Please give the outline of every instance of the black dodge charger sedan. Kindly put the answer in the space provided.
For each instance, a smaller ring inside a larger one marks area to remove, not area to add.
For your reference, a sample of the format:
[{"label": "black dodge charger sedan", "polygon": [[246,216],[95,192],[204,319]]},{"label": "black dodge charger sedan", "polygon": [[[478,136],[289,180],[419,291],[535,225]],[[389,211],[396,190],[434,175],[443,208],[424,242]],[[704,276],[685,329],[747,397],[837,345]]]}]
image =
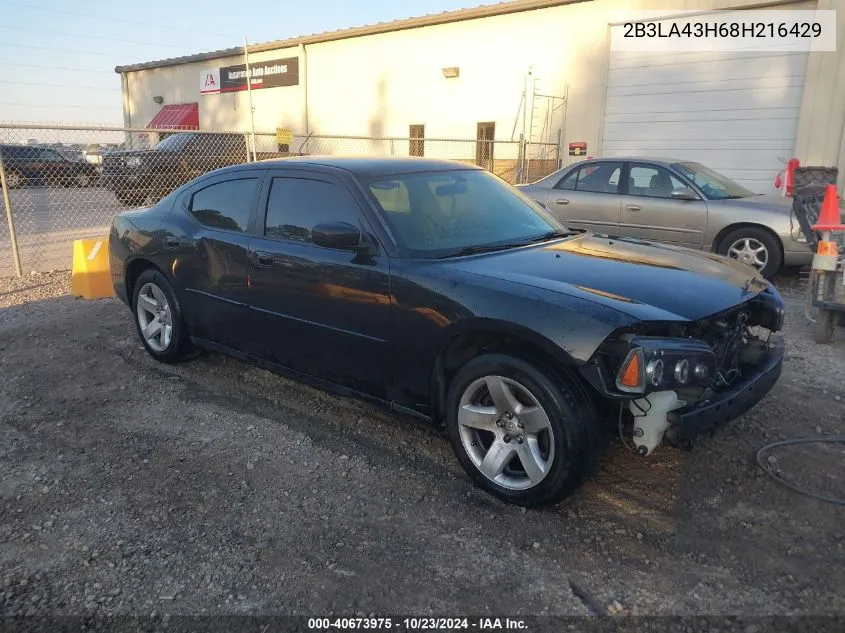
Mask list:
[{"label": "black dodge charger sedan", "polygon": [[626,434],[641,455],[649,455],[661,442],[681,448],[752,407],[778,380],[783,357],[783,304],[777,290],[749,267],[718,255],[623,238],[565,231],[544,209],[492,174],[461,163],[418,158],[297,157],[222,168],[185,184],[149,208],[122,212],[114,218],[110,239],[111,267],[116,294],[131,308],[141,341],[153,358],[170,363],[194,357],[196,349],[223,352],[339,393],[366,398],[445,429],[459,461],[474,481],[505,500],[524,505],[550,504],[573,493],[589,474],[608,430]]}]

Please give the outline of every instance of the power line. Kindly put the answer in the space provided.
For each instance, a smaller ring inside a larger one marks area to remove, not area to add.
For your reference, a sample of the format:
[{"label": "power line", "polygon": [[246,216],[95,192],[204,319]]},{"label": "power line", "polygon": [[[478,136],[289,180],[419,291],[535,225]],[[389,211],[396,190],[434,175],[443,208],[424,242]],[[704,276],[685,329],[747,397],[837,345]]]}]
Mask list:
[{"label": "power line", "polygon": [[168,44],[163,44],[154,42],[134,40],[122,38],[116,38],[101,36],[83,34],[22,27],[16,25],[0,24],[0,28],[37,33],[80,38],[132,44],[154,46],[162,48],[172,48],[184,51],[185,47],[180,45]]},{"label": "power line", "polygon": [[6,0],[6,4],[11,4],[31,9],[43,11],[51,13],[58,13],[107,21],[118,22],[141,25],[161,29],[167,29],[206,35],[210,35],[222,37],[232,37],[227,34],[209,32],[183,28],[160,23],[152,23],[122,18],[118,18],[87,13],[78,12],[40,6],[32,5],[12,0]]},{"label": "power line", "polygon": [[40,83],[36,82],[30,82],[10,81],[0,80],[0,84],[27,86],[33,86],[57,88],[75,88],[93,90],[99,90],[118,91],[121,89],[116,87],[92,86],[81,86],[69,84]]},{"label": "power line", "polygon": [[12,68],[20,67],[27,68],[32,68],[50,70],[63,70],[77,72],[102,73],[111,75],[115,74],[113,70],[82,68],[74,67],[39,65],[14,62],[10,62],[9,65]]},{"label": "power line", "polygon": [[0,46],[17,47],[40,50],[45,50],[63,53],[74,53],[98,56],[109,57],[113,58],[119,55],[123,55],[123,53],[109,53],[93,51],[87,51],[76,49],[65,49],[24,44],[5,42],[0,42]]},{"label": "power line", "polygon": [[0,102],[0,105],[6,106],[33,107],[65,108],[103,109],[114,110],[119,110],[120,106],[89,105],[67,104],[30,103],[9,102]]}]

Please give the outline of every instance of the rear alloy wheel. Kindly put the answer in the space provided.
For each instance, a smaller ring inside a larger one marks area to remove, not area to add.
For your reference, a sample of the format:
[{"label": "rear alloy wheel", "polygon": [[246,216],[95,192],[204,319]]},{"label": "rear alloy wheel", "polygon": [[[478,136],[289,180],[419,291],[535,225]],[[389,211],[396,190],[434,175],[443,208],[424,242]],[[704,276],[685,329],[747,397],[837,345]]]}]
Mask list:
[{"label": "rear alloy wheel", "polygon": [[76,185],[81,188],[85,188],[89,186],[91,182],[91,177],[87,174],[82,173],[75,176],[75,182]]},{"label": "rear alloy wheel", "polygon": [[764,277],[769,278],[779,271],[782,261],[781,250],[776,238],[764,230],[752,227],[737,229],[726,235],[719,245],[718,252],[726,256],[757,269]]},{"label": "rear alloy wheel", "polygon": [[148,269],[140,275],[134,286],[133,301],[137,331],[148,353],[159,361],[173,363],[185,360],[191,353],[193,349],[182,318],[180,308],[172,289],[166,278],[158,270]]},{"label": "rear alloy wheel", "polygon": [[497,354],[477,357],[465,365],[453,379],[447,400],[446,427],[456,456],[468,474],[477,484],[508,502],[529,506],[554,503],[573,493],[583,482],[594,464],[598,450],[598,427],[591,402],[575,376],[564,376],[508,355]]}]

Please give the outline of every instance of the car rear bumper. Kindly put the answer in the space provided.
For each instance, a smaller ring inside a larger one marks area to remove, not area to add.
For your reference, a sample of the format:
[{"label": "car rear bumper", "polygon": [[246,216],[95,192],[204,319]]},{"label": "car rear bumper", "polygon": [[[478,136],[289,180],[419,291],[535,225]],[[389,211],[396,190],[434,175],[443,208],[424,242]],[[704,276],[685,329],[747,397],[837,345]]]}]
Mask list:
[{"label": "car rear bumper", "polygon": [[768,358],[758,367],[753,375],[730,391],[722,392],[703,402],[695,403],[668,413],[668,420],[671,425],[664,435],[664,443],[681,448],[688,448],[696,438],[707,434],[745,413],[760,401],[771,389],[777,381],[781,372],[784,354],[783,338],[779,335],[773,335],[770,342]]}]

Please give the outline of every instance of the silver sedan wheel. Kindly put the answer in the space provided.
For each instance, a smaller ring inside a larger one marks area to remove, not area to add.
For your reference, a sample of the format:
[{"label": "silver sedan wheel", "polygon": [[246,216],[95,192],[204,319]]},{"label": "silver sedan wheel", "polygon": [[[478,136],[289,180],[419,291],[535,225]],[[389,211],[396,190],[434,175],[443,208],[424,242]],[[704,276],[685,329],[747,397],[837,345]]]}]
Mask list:
[{"label": "silver sedan wheel", "polygon": [[761,271],[769,261],[769,255],[766,246],[756,239],[748,237],[737,239],[728,249],[728,256]]},{"label": "silver sedan wheel", "polygon": [[76,182],[77,186],[82,187],[88,187],[90,183],[91,179],[87,174],[78,174],[76,177]]},{"label": "silver sedan wheel", "polygon": [[136,313],[142,336],[151,349],[157,352],[165,352],[172,341],[172,324],[171,309],[164,293],[159,287],[152,282],[148,282],[141,287],[137,300]]},{"label": "silver sedan wheel", "polygon": [[461,442],[467,454],[483,475],[500,486],[512,490],[524,490],[536,486],[545,478],[554,462],[554,436],[550,420],[535,396],[525,387],[516,381],[502,376],[486,376],[473,381],[463,393],[459,406],[458,423]]}]

